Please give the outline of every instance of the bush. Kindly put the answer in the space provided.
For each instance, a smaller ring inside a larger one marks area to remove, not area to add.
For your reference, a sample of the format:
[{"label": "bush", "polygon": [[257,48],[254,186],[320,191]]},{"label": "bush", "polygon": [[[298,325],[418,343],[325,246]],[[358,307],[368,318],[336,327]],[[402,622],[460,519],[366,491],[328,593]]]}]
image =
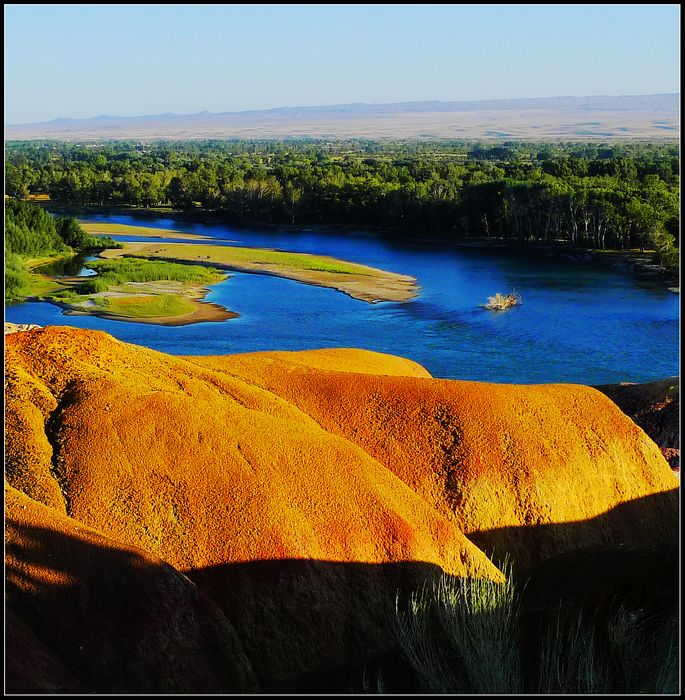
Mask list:
[{"label": "bush", "polygon": [[70,217],[56,219],[56,229],[58,234],[65,244],[76,250],[97,250],[107,248],[122,248],[122,245],[108,236],[98,237],[90,235],[84,230],[75,218]]},{"label": "bush", "polygon": [[488,303],[483,305],[486,309],[493,310],[503,310],[522,303],[520,295],[515,291],[511,293],[504,295],[499,292],[492,296],[488,297]]},{"label": "bush", "polygon": [[30,276],[29,272],[20,256],[8,251],[5,258],[5,299],[6,303],[13,303],[18,301],[23,298],[26,294],[30,284]]}]

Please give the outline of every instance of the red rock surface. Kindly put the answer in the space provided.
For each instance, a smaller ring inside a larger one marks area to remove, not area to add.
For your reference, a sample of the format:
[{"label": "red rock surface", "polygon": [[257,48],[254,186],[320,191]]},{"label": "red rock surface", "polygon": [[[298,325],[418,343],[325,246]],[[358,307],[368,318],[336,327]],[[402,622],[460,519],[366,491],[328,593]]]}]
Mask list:
[{"label": "red rock surface", "polygon": [[[456,576],[503,578],[482,550],[513,554],[522,566],[595,540],[650,539],[655,524],[668,529],[677,480],[653,442],[597,390],[577,386],[516,386],[434,380],[420,365],[398,358],[353,349],[181,359],[123,343],[101,332],[51,327],[6,337],[6,472],[9,490],[8,568],[18,573],[8,601],[23,640],[35,639],[46,648],[43,674],[62,688],[70,675],[90,690],[180,687],[181,677],[198,691],[222,685],[223,690],[250,690],[255,678],[262,688],[273,689],[324,669],[359,663],[394,646],[394,596],[443,571]],[[666,500],[662,510],[638,523],[611,513],[656,494]],[[80,665],[76,650],[90,623],[103,632]],[[130,661],[123,630],[131,624],[139,662]],[[45,577],[46,556],[55,548],[55,573]],[[208,645],[227,660],[222,674]],[[118,600],[105,572],[116,572]],[[194,660],[192,672],[178,659]],[[68,642],[60,647],[57,629]]]},{"label": "red rock surface", "polygon": [[147,551],[117,542],[5,485],[5,544],[7,628],[7,690],[14,692],[71,692],[92,691],[109,693],[196,692],[248,692],[257,689],[254,675],[232,626],[217,606],[183,575]]}]

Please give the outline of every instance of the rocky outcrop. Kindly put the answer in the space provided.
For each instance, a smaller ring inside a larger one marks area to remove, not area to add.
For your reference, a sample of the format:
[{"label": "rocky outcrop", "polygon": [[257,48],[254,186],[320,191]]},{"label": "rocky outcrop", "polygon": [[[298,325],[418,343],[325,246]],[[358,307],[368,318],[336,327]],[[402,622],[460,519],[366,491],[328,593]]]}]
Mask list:
[{"label": "rocky outcrop", "polygon": [[635,421],[656,443],[674,471],[680,471],[680,452],[679,387],[679,377],[671,377],[666,379],[647,383],[625,383],[610,385],[603,385],[595,387],[616,403],[623,412]]},{"label": "rocky outcrop", "polygon": [[[357,350],[340,350],[181,358],[126,344],[100,332],[50,327],[36,332],[10,334],[6,340],[6,453],[8,489],[8,605],[20,640],[11,667],[22,669],[22,658],[42,658],[39,690],[49,687],[124,692],[296,689],[315,674],[364,665],[395,650],[395,603],[442,571],[454,576],[503,578],[486,554],[512,555],[521,570],[547,558],[598,541],[609,547],[628,541],[638,546],[677,536],[677,481],[653,441],[600,392],[580,386],[516,386],[437,380],[409,360]],[[15,687],[26,689],[28,680],[15,671]],[[121,635],[131,626],[130,649]]]},{"label": "rocky outcrop", "polygon": [[4,334],[6,335],[17,332],[28,331],[41,328],[41,326],[34,324],[17,324],[9,322],[4,322]]},{"label": "rocky outcrop", "polygon": [[[447,517],[486,553],[508,554],[520,570],[569,549],[631,542],[633,546],[644,546],[663,536],[671,537],[677,526],[677,481],[653,441],[603,394],[590,387],[575,385],[500,385],[406,376],[383,376],[380,364],[375,376],[359,377],[351,374],[354,361],[331,363],[326,370],[294,365],[287,352],[194,359],[197,364],[228,372],[274,392],[316,420],[319,425],[361,447]],[[641,500],[650,494],[671,492],[653,508],[642,514]],[[611,511],[621,504],[640,512],[641,528],[631,526],[631,518],[624,516],[625,509]]]}]

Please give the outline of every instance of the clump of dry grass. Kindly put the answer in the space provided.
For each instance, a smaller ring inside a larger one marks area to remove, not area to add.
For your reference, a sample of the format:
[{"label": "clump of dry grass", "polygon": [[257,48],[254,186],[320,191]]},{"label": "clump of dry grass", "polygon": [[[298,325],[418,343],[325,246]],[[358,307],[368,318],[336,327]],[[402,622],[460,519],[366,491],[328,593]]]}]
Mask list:
[{"label": "clump of dry grass", "polygon": [[[424,691],[443,694],[516,694],[527,688],[541,694],[678,693],[679,628],[677,610],[650,622],[643,610],[630,610],[621,606],[607,619],[580,609],[562,607],[547,614],[538,637],[527,638],[521,626],[521,596],[514,586],[510,562],[506,559],[502,568],[507,580],[501,583],[488,579],[457,579],[443,575],[430,589],[425,586],[410,597],[407,611],[402,611],[396,602],[398,638],[402,653],[419,675]],[[536,649],[537,667],[526,669],[522,661],[526,645]]]},{"label": "clump of dry grass", "polygon": [[442,577],[433,582],[432,590],[422,589],[411,596],[407,613],[396,607],[400,645],[411,665],[417,670],[429,692],[444,693],[516,693],[521,691],[522,683],[519,634],[520,602],[513,583],[510,561],[505,560],[502,569],[506,579],[501,583],[490,579]]},{"label": "clump of dry grass", "polygon": [[485,308],[491,310],[503,310],[522,303],[521,297],[515,290],[511,293],[507,294],[503,294],[499,292],[492,296],[488,297],[488,303],[481,305]]}]

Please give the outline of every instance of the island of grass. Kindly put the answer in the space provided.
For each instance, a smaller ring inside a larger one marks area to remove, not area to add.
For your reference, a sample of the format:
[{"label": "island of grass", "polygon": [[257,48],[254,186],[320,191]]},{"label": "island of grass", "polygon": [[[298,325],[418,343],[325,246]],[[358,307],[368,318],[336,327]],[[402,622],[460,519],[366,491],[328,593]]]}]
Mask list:
[{"label": "island of grass", "polygon": [[[101,251],[99,260],[87,263],[98,275],[91,277],[60,278],[36,275],[34,298],[53,302],[65,309],[65,313],[96,315],[107,319],[166,325],[183,325],[204,321],[221,321],[239,315],[216,304],[203,302],[208,287],[225,279],[227,270],[274,275],[304,283],[336,289],[354,298],[371,303],[382,301],[407,301],[418,294],[415,278],[325,256],[274,250],[211,244],[206,236],[169,230],[119,224],[85,223],[84,227],[88,234],[98,236],[120,235],[161,238],[160,243],[124,242],[117,248]],[[193,241],[188,243],[168,243],[169,238]]]},{"label": "island of grass", "polygon": [[415,278],[325,256],[266,249],[196,243],[154,243],[126,242],[120,250],[106,250],[100,255],[104,258],[113,259],[129,256],[203,265],[226,270],[274,275],[313,285],[336,289],[356,299],[372,303],[384,301],[402,302],[410,300],[418,294],[418,288]]},{"label": "island of grass", "polygon": [[211,237],[200,234],[196,234],[167,229],[144,226],[135,226],[124,224],[80,221],[80,225],[88,234],[98,236],[135,236],[153,238],[167,239],[171,238],[181,240],[212,240]]},{"label": "island of grass", "polygon": [[55,280],[42,298],[57,304],[66,310],[67,314],[80,314],[95,315],[112,320],[169,325],[183,325],[205,321],[221,321],[239,315],[218,305],[202,302],[209,286],[225,279],[225,273],[203,266],[153,261],[137,258],[124,258],[113,260],[97,260],[88,264],[98,275],[94,277]]}]

